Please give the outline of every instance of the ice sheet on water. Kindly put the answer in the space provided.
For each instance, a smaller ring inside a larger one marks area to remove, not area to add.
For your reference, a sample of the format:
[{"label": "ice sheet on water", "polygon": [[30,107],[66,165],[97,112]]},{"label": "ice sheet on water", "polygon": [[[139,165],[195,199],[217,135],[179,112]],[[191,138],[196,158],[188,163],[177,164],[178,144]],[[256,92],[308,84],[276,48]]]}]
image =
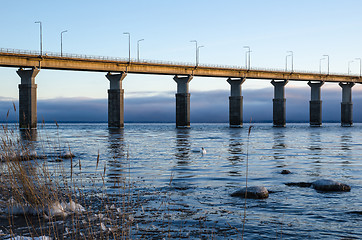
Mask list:
[{"label": "ice sheet on water", "polygon": [[52,240],[52,238],[47,236],[33,237],[17,236],[13,237],[6,238],[6,240]]},{"label": "ice sheet on water", "polygon": [[64,217],[71,213],[81,213],[85,211],[85,208],[81,205],[71,200],[67,203],[63,202],[61,203],[57,201],[53,202],[52,204],[45,207],[44,208],[40,207],[34,207],[30,205],[26,204],[21,204],[17,203],[14,199],[11,198],[8,202],[8,207],[6,207],[2,210],[7,214],[18,215],[27,214],[36,215],[40,213],[43,213],[47,218],[63,216]]}]

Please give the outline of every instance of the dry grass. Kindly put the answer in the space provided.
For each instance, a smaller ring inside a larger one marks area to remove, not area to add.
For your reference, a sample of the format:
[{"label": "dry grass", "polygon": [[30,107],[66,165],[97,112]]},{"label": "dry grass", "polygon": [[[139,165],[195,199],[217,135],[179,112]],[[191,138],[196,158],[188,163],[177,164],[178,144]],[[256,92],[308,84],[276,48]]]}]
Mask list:
[{"label": "dry grass", "polygon": [[[120,181],[116,183],[120,192],[121,204],[115,206],[113,198],[104,192],[92,201],[82,187],[82,181],[73,181],[73,173],[76,169],[81,174],[81,160],[74,161],[74,155],[70,154],[70,159],[66,160],[71,166],[70,177],[63,164],[59,162],[59,168],[54,168],[50,171],[47,163],[58,161],[59,157],[55,155],[50,159],[38,159],[33,149],[27,145],[27,141],[22,141],[18,129],[9,130],[7,126],[3,126],[0,147],[1,152],[0,175],[0,207],[3,213],[0,217],[0,223],[3,227],[1,231],[9,237],[14,237],[18,235],[22,235],[30,237],[49,236],[55,239],[131,239],[133,218],[131,217],[133,202],[131,194],[130,183]],[[94,170],[105,185],[106,163],[103,171]],[[96,162],[98,168],[99,154]]]},{"label": "dry grass", "polygon": [[[179,229],[174,229],[172,223],[172,215],[176,212],[172,207],[176,204],[171,201],[171,193],[166,191],[150,193],[160,199],[159,206],[147,209],[143,207],[144,199],[140,200],[138,193],[134,190],[130,175],[116,179],[112,187],[107,181],[107,172],[111,166],[107,166],[107,163],[121,161],[130,163],[128,153],[124,156],[115,156],[112,160],[102,161],[98,150],[93,177],[82,174],[82,166],[81,159],[74,158],[70,146],[61,142],[58,132],[58,139],[43,140],[38,136],[37,146],[44,149],[39,150],[43,155],[35,154],[31,141],[33,133],[29,131],[23,131],[16,128],[3,125],[0,134],[0,149],[1,153],[0,172],[0,208],[4,213],[0,214],[0,237],[3,232],[6,238],[16,237],[20,235],[31,237],[48,236],[54,239],[112,239],[179,238],[192,237],[184,232],[182,225]],[[206,215],[198,221],[200,222],[198,232],[194,232],[192,236],[201,238],[214,239],[216,235],[205,227]],[[62,160],[59,149],[69,149],[69,158]],[[45,159],[45,149],[53,153]],[[173,175],[171,175],[168,189],[172,188]],[[187,216],[188,212],[181,209],[178,213]],[[111,188],[114,190],[111,194],[107,191]],[[246,220],[244,214],[243,229]],[[59,123],[55,124],[59,129]],[[51,168],[48,163],[52,163]],[[87,172],[91,171],[88,167]],[[89,190],[93,187],[94,191]]]}]

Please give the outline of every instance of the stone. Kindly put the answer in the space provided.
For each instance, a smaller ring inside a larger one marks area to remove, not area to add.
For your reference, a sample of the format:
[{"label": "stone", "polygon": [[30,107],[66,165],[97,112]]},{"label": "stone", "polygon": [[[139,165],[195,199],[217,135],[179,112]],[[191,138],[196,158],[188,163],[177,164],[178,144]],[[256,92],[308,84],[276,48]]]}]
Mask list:
[{"label": "stone", "polygon": [[312,182],[312,187],[316,190],[320,191],[337,192],[348,192],[352,189],[351,188],[349,185],[338,182],[333,180],[325,179],[322,179]]},{"label": "stone", "polygon": [[288,170],[283,170],[282,169],[281,174],[290,174],[292,172]]},{"label": "stone", "polygon": [[70,152],[67,152],[59,156],[60,158],[65,159],[70,159],[75,157],[75,155],[74,154]]},{"label": "stone", "polygon": [[312,183],[304,182],[299,182],[293,183],[293,182],[291,183],[285,183],[285,185],[290,186],[307,187],[311,187]]},{"label": "stone", "polygon": [[265,199],[269,197],[269,193],[267,189],[265,187],[261,186],[253,186],[251,187],[243,188],[231,194],[232,197],[238,197],[245,198],[245,194],[247,199]]},{"label": "stone", "polygon": [[333,180],[325,179],[321,179],[313,182],[305,182],[285,183],[285,185],[290,186],[307,187],[311,187],[315,189],[315,190],[329,192],[347,192],[351,190],[351,188],[349,185],[338,182]]}]

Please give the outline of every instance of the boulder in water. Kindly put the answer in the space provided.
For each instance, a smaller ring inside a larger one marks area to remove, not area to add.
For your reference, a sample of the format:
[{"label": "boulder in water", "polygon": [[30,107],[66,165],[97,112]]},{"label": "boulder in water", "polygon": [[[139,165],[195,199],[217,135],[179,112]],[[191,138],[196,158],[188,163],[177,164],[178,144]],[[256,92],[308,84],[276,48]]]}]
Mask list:
[{"label": "boulder in water", "polygon": [[253,186],[251,187],[243,188],[231,194],[232,197],[239,197],[253,199],[264,199],[269,197],[269,193],[267,189],[265,187],[261,186]]},{"label": "boulder in water", "polygon": [[311,187],[312,183],[308,182],[294,182],[296,183],[290,182],[292,183],[285,183],[285,185],[290,186],[306,187]]},{"label": "boulder in water", "polygon": [[316,190],[320,191],[337,192],[348,192],[352,189],[351,188],[349,185],[338,182],[333,180],[325,179],[322,179],[312,182],[312,187]]},{"label": "boulder in water", "polygon": [[351,190],[351,188],[349,185],[338,182],[333,180],[325,179],[321,179],[313,182],[298,182],[292,183],[294,182],[289,183],[285,183],[285,185],[290,186],[307,187],[311,187],[315,189],[315,190],[329,192],[347,192]]},{"label": "boulder in water", "polygon": [[66,153],[60,155],[59,157],[63,159],[70,159],[75,157],[75,155],[74,154],[70,152],[66,152]]},{"label": "boulder in water", "polygon": [[281,174],[290,174],[292,172],[288,170],[286,170],[285,169],[281,171]]}]

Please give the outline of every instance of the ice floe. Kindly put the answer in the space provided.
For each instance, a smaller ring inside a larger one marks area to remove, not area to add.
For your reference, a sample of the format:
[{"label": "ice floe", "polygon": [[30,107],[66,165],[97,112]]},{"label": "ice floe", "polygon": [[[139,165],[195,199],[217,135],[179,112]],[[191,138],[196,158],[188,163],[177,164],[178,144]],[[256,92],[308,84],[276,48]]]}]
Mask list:
[{"label": "ice floe", "polygon": [[15,215],[19,215],[28,214],[33,215],[44,214],[44,218],[61,217],[65,217],[72,213],[81,213],[85,211],[85,208],[81,205],[71,200],[68,203],[56,201],[52,203],[47,206],[39,206],[35,207],[28,204],[18,204],[15,200],[11,198],[8,202],[7,207],[5,207],[3,211],[7,214]]}]

